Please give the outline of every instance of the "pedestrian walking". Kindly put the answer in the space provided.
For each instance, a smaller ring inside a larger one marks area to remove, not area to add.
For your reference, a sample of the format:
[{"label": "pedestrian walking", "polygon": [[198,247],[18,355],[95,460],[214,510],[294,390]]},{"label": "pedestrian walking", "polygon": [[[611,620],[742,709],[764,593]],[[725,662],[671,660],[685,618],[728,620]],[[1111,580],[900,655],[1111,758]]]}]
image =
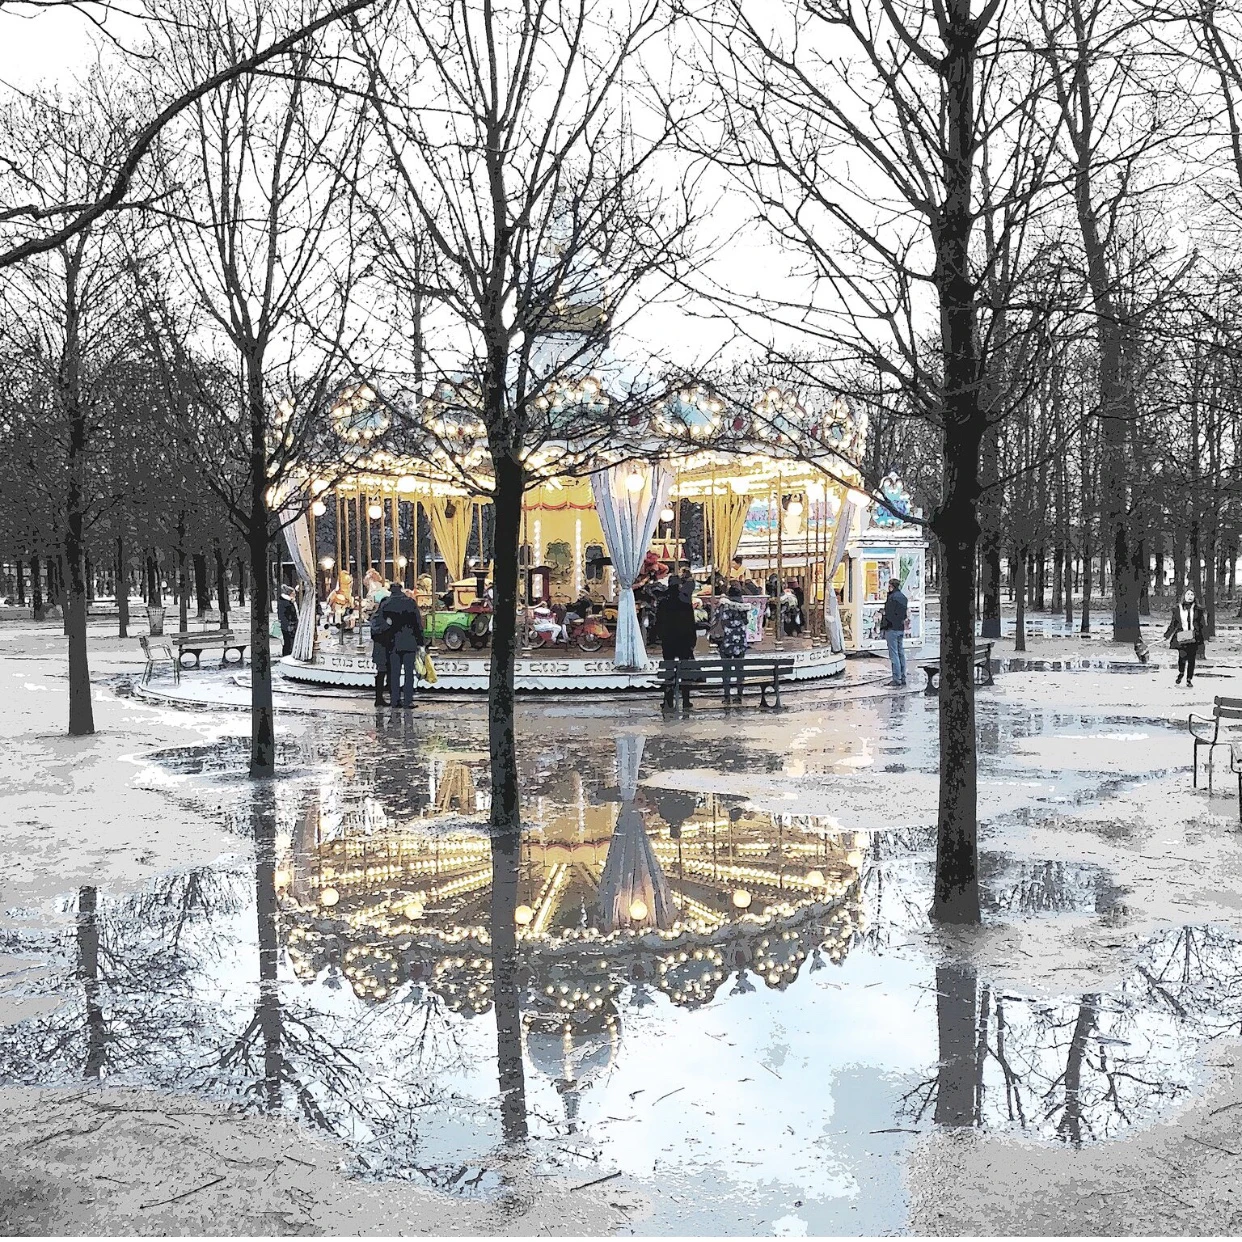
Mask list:
[{"label": "pedestrian walking", "polygon": [[282,587],[277,607],[277,616],[282,638],[282,657],[291,655],[298,623],[298,612],[294,597],[294,589],[287,585]]},{"label": "pedestrian walking", "polygon": [[[655,621],[663,656],[666,661],[694,660],[697,633],[694,605],[694,580],[688,568],[684,568],[670,582],[658,601]],[[679,681],[682,711],[691,711],[691,689],[684,677]],[[670,681],[665,684],[663,708],[667,710],[674,709],[674,686]]]},{"label": "pedestrian walking", "polygon": [[744,658],[747,647],[747,630],[750,606],[743,601],[741,587],[735,583],[718,605],[721,623],[719,645],[720,656],[725,662],[723,672],[724,701],[728,703],[732,684],[735,678],[738,684],[737,699],[741,699],[742,694],[740,661]]},{"label": "pedestrian walking", "polygon": [[399,583],[393,582],[389,596],[380,604],[379,613],[387,619],[392,633],[392,647],[389,662],[388,688],[392,707],[412,708],[414,704],[416,658],[425,641],[422,615],[415,599],[404,591]]},{"label": "pedestrian walking", "polygon": [[1197,657],[1203,654],[1206,637],[1206,616],[1203,608],[1198,604],[1193,590],[1187,590],[1180,604],[1174,606],[1172,617],[1164,635],[1178,654],[1178,672],[1175,684],[1180,684],[1185,676],[1187,687],[1192,688]]},{"label": "pedestrian walking", "polygon": [[891,686],[906,686],[906,661],[904,647],[905,626],[908,613],[908,600],[902,591],[899,578],[891,578],[888,585],[888,591],[880,627],[885,636],[891,665],[892,677],[887,684]]},{"label": "pedestrian walking", "polygon": [[[394,630],[390,618],[381,611],[382,604],[391,593],[381,584],[379,588],[374,588],[371,597],[375,606],[369,622],[369,630],[372,641],[372,658],[375,669],[375,707],[396,703],[390,679],[390,667],[393,651]],[[389,696],[385,700],[386,690]]]}]

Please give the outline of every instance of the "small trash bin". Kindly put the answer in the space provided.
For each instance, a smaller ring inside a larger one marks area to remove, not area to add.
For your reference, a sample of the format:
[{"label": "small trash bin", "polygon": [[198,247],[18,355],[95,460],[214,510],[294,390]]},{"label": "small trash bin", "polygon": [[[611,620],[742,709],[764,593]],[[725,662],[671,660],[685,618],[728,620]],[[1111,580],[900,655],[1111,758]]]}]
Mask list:
[{"label": "small trash bin", "polygon": [[148,619],[150,636],[163,636],[164,630],[165,608],[161,606],[148,606],[146,611]]}]

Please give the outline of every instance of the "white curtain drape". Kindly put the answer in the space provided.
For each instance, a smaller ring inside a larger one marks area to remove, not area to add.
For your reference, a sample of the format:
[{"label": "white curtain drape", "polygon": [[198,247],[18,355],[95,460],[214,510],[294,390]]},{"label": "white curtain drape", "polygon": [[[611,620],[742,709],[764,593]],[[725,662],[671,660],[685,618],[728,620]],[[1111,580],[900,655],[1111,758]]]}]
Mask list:
[{"label": "white curtain drape", "polygon": [[644,741],[641,735],[619,734],[616,738],[618,781],[621,805],[601,873],[597,896],[600,907],[602,930],[607,933],[623,928],[669,928],[678,916],[670,888],[646,831],[642,813],[635,803]]},{"label": "white curtain drape", "polygon": [[847,496],[842,497],[837,523],[826,561],[825,604],[825,619],[832,652],[842,652],[845,648],[839,607],[835,591],[832,586],[832,580],[844,557],[854,520],[856,507]]},{"label": "white curtain drape", "polygon": [[285,538],[290,557],[302,587],[302,597],[292,651],[294,659],[309,661],[313,656],[316,619],[316,570],[313,550],[311,546],[308,517],[305,513],[297,514],[295,509],[285,509],[281,514]]},{"label": "white curtain drape", "polygon": [[[645,666],[647,657],[638,622],[633,587],[655,529],[660,511],[667,502],[672,483],[672,475],[660,467],[641,463],[630,463],[595,471],[590,477],[595,503],[619,587],[615,664],[619,669],[638,670]],[[641,477],[643,486],[630,488],[632,477]]]}]

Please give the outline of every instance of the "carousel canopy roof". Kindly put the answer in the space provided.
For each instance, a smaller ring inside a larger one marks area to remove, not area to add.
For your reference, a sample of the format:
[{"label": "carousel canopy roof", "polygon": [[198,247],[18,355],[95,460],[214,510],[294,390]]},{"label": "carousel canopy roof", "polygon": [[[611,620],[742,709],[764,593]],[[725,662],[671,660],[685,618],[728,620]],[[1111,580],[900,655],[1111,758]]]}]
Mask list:
[{"label": "carousel canopy roof", "polygon": [[[771,385],[757,395],[718,392],[696,383],[637,392],[630,377],[592,373],[550,381],[534,402],[532,448],[523,455],[533,481],[553,488],[605,466],[632,461],[660,462],[675,475],[674,496],[692,498],[726,494],[761,495],[776,489],[819,495],[859,484],[855,462],[866,444],[866,414],[854,419],[840,398],[818,413],[807,410],[793,393]],[[443,381],[421,401],[383,400],[372,385],[356,384],[343,391],[331,415],[335,432],[361,453],[359,467],[331,484],[339,494],[419,499],[434,496],[489,497],[494,482],[478,384],[461,379]],[[316,494],[330,485],[321,479],[310,481]]]}]

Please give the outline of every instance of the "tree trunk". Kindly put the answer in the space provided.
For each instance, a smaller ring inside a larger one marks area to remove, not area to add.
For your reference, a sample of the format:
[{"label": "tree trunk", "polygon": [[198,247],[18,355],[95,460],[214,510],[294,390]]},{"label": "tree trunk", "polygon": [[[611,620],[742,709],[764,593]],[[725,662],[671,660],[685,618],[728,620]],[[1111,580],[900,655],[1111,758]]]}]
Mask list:
[{"label": "tree trunk", "polygon": [[213,548],[215,565],[217,595],[221,629],[228,629],[229,602],[227,566],[218,542]]},{"label": "tree trunk", "polygon": [[238,571],[237,588],[239,607],[246,605],[245,585],[246,581],[246,567],[239,557],[236,563]]},{"label": "tree trunk", "polygon": [[32,555],[30,559],[32,609],[35,619],[43,620],[44,604],[41,558],[37,555]]},{"label": "tree trunk", "polygon": [[16,576],[17,602],[19,607],[24,607],[26,603],[26,598],[24,564],[19,556],[15,561]]},{"label": "tree trunk", "polygon": [[149,550],[145,558],[146,594],[147,607],[163,605],[163,597],[154,550]]},{"label": "tree trunk", "polygon": [[1216,603],[1217,596],[1216,573],[1216,532],[1210,526],[1207,535],[1208,544],[1206,552],[1207,569],[1203,604],[1205,608],[1206,637],[1210,639],[1215,637]]},{"label": "tree trunk", "polygon": [[943,493],[932,523],[942,552],[939,726],[940,775],[935,890],[931,916],[940,921],[978,923],[980,918],[977,855],[977,765],[973,652],[974,646],[975,558],[979,539],[980,457],[987,419],[980,403],[981,384],[977,308],[978,290],[969,258],[974,215],[972,153],[975,141],[974,71],[980,30],[971,16],[971,0],[945,0],[941,30],[945,51],[940,67],[944,89],[945,143],[942,168],[944,195],[932,232],[935,250],[935,282],[939,301],[942,374],[944,378],[942,449]]},{"label": "tree trunk", "polygon": [[1001,587],[1000,538],[1003,516],[1001,511],[1002,497],[998,481],[998,437],[995,429],[990,429],[984,436],[980,469],[981,480],[985,488],[981,505],[982,580],[981,637],[994,639],[1001,637]]},{"label": "tree trunk", "polygon": [[249,456],[250,505],[247,538],[250,563],[251,721],[250,777],[259,778],[274,776],[276,759],[273,688],[269,629],[270,595],[269,561],[271,553],[267,499],[266,406],[260,359],[247,359],[248,400],[250,425]]},{"label": "tree trunk", "polygon": [[1151,616],[1150,591],[1150,571],[1147,539],[1143,538],[1136,543],[1136,562],[1142,567],[1139,576],[1139,591],[1138,610],[1140,617]]},{"label": "tree trunk", "polygon": [[1079,632],[1083,634],[1089,634],[1091,623],[1092,561],[1092,549],[1084,542],[1082,558],[1082,605]]},{"label": "tree trunk", "polygon": [[1051,593],[1050,608],[1051,612],[1058,615],[1062,612],[1064,600],[1063,594],[1064,562],[1065,552],[1063,547],[1059,543],[1053,550]]},{"label": "tree trunk", "polygon": [[[84,411],[74,402],[68,411],[69,427],[64,551],[69,571],[68,593],[64,604],[65,630],[68,640],[69,706],[68,732],[71,737],[89,735],[95,732],[87,646],[87,603],[84,570],[84,456],[86,445],[86,423]],[[71,393],[77,390],[71,378],[65,385]]]},{"label": "tree trunk", "polygon": [[1028,563],[1028,552],[1019,548],[1014,554],[1016,611],[1014,635],[1014,652],[1026,652],[1025,622],[1026,618],[1026,594],[1024,590],[1026,584],[1023,579]]},{"label": "tree trunk", "polygon": [[118,636],[123,639],[127,637],[129,621],[129,585],[124,553],[123,537],[118,534],[116,538],[116,587],[115,592],[118,609]]},{"label": "tree trunk", "polygon": [[200,551],[192,554],[192,564],[196,603],[196,617],[199,621],[204,619],[211,605],[211,595],[208,579],[206,555]]},{"label": "tree trunk", "polygon": [[492,963],[497,1016],[499,1081],[503,1132],[509,1141],[525,1137],[527,1130],[524,1075],[520,1043],[520,1017],[516,983],[517,959],[515,918],[521,826],[520,793],[514,718],[514,668],[517,646],[518,562],[524,477],[523,465],[510,458],[495,458],[495,492],[494,605],[488,712],[492,794],[490,824],[493,836]]}]

